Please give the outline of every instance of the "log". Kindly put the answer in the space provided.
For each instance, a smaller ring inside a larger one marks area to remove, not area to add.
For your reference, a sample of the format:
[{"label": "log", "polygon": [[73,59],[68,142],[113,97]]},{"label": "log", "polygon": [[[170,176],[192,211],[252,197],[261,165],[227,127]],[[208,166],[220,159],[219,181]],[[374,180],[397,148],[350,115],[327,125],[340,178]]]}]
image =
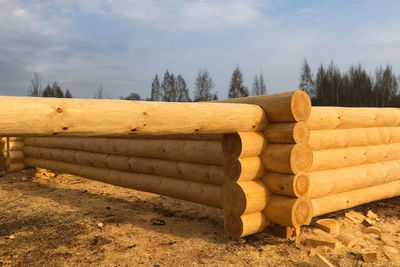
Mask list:
[{"label": "log", "polygon": [[400,143],[394,144],[374,145],[370,146],[354,147],[334,149],[313,151],[313,162],[310,171],[320,171],[324,170],[348,167],[384,161],[395,160],[400,159]]},{"label": "log", "polygon": [[217,141],[175,140],[151,140],[110,138],[86,137],[31,137],[24,140],[25,145],[55,148],[59,148],[81,150],[91,152],[106,153],[136,157],[153,158],[189,162],[216,165],[222,166],[225,160],[222,152],[221,143]]},{"label": "log", "polygon": [[354,128],[400,126],[400,111],[395,108],[361,108],[329,107],[312,107],[311,111],[311,115],[307,123],[310,130],[344,129]]},{"label": "log", "polygon": [[266,206],[269,199],[270,194],[267,188],[259,179],[255,181],[233,182],[229,181],[225,183],[222,187],[221,198],[221,204],[223,208],[224,212],[231,214],[240,216],[242,215],[249,214],[262,211]]},{"label": "log", "polygon": [[24,163],[22,162],[18,162],[14,163],[11,163],[7,164],[6,169],[7,172],[9,173],[13,172],[17,172],[22,171],[26,167]]},{"label": "log", "polygon": [[308,143],[313,150],[335,149],[340,148],[359,146],[376,145],[385,144],[400,143],[400,127],[374,127],[370,128],[363,128],[345,129],[323,130],[316,130],[310,131],[310,137]]},{"label": "log", "polygon": [[310,178],[308,174],[301,172],[297,174],[287,174],[272,172],[266,172],[262,180],[271,192],[272,193],[280,195],[284,195],[288,196],[297,197],[303,196],[309,193],[310,189]]},{"label": "log", "polygon": [[98,136],[101,137],[115,138],[136,139],[162,139],[181,140],[196,140],[217,141],[221,141],[223,137],[224,134],[178,134],[158,135],[136,134],[130,134],[132,135],[120,136]]},{"label": "log", "polygon": [[268,227],[269,223],[265,216],[262,212],[258,212],[254,213],[241,216],[230,214],[225,214],[224,219],[224,224],[225,232],[234,238],[238,238],[258,233],[264,231]]},{"label": "log", "polygon": [[24,155],[22,151],[9,151],[9,153],[3,152],[5,153],[3,153],[6,158],[6,161],[12,163],[23,162],[24,160]]},{"label": "log", "polygon": [[23,151],[26,157],[32,157],[50,160],[66,162],[95,167],[119,170],[124,171],[156,175],[180,179],[189,180],[201,183],[221,185],[226,181],[222,167],[213,165],[199,164],[184,162],[163,160],[123,156],[74,150],[25,146]]},{"label": "log", "polygon": [[296,123],[274,123],[268,124],[264,131],[264,135],[269,143],[280,144],[292,144],[299,143],[304,144],[309,142],[310,132],[306,123],[304,122],[298,122]]},{"label": "log", "polygon": [[260,106],[266,113],[270,122],[288,122],[307,121],[310,115],[311,109],[311,101],[309,96],[303,91],[298,90],[296,91],[259,96],[240,98],[235,98],[224,100],[220,100],[215,102],[236,103],[241,103],[254,104]]},{"label": "log", "polygon": [[318,198],[339,193],[351,191],[362,188],[373,186],[390,182],[400,179],[400,160],[381,162],[357,166],[308,173],[310,178],[310,189],[307,196],[311,198]]},{"label": "log", "polygon": [[[21,141],[10,141],[9,144],[9,150],[12,151],[21,151],[24,145],[25,144]],[[3,151],[7,149],[4,149],[6,147],[4,143],[3,142],[4,147],[3,147]]]},{"label": "log", "polygon": [[296,198],[289,197],[285,196],[276,195],[272,194],[265,209],[263,211],[268,221],[285,226],[295,227],[299,227],[302,225],[308,225],[311,221],[313,213],[313,207],[310,199],[304,197]]},{"label": "log", "polygon": [[160,176],[127,172],[101,168],[92,167],[62,162],[32,158],[25,158],[25,164],[28,166],[38,167],[79,176],[90,179],[106,183],[128,188],[167,196],[213,207],[220,208],[220,198],[221,186],[200,183],[176,179]]},{"label": "log", "polygon": [[263,151],[267,143],[262,133],[254,132],[238,132],[240,133],[227,134],[223,136],[222,143],[222,148],[223,154],[227,157],[236,158],[255,157],[260,155]]},{"label": "log", "polygon": [[[22,137],[8,137],[9,138],[9,142],[23,142],[24,140],[24,138]],[[5,142],[7,141],[7,137],[4,137],[3,136],[2,141]]]},{"label": "log", "polygon": [[7,136],[36,135],[77,135],[81,136],[116,135],[128,135],[133,133],[142,134],[180,134],[203,133],[223,133],[261,131],[265,128],[267,121],[266,115],[261,108],[255,105],[241,104],[207,103],[179,103],[165,102],[92,99],[42,98],[34,97],[0,97],[0,135]]},{"label": "log", "polygon": [[262,160],[258,157],[249,157],[247,158],[231,158],[227,159],[224,165],[224,172],[226,179],[233,181],[246,181],[255,180],[263,177],[265,171]]},{"label": "log", "polygon": [[284,173],[292,173],[307,172],[310,168],[313,162],[313,154],[311,149],[308,145],[304,144],[297,144],[293,145],[289,144],[272,144],[267,146],[265,150],[261,157],[263,161],[265,169],[269,171]]},{"label": "log", "polygon": [[333,212],[350,208],[367,203],[379,200],[400,196],[400,180],[387,183],[355,190],[332,195],[327,196],[319,198],[312,199],[313,211],[313,217],[314,217]]}]

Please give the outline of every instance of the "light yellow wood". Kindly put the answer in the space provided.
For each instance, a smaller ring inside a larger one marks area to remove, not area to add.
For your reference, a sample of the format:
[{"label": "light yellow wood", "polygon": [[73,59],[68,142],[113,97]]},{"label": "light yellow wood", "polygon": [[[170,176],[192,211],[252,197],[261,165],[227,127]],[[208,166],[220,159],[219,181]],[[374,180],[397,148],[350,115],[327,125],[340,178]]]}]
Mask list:
[{"label": "light yellow wood", "polygon": [[313,213],[313,207],[310,200],[304,197],[296,198],[272,194],[265,209],[264,208],[264,213],[268,221],[285,226],[298,227],[302,225],[308,225],[311,221]]},{"label": "light yellow wood", "polygon": [[222,187],[221,198],[221,204],[223,208],[226,213],[240,216],[242,215],[249,214],[262,211],[266,206],[269,200],[270,194],[266,186],[259,180],[254,181],[234,182],[229,181],[225,183]]},{"label": "light yellow wood", "polygon": [[29,158],[25,158],[25,164],[28,166],[38,167],[79,176],[90,179],[100,181],[106,183],[138,190],[167,196],[213,207],[220,208],[220,198],[221,186],[200,183],[159,176],[145,174],[141,174],[101,168],[92,167],[76,164],[41,159]]},{"label": "light yellow wood", "polygon": [[308,174],[301,172],[297,174],[287,174],[272,172],[266,172],[262,180],[271,192],[275,194],[295,197],[299,197],[307,194],[310,190],[310,178]]},{"label": "light yellow wood", "polygon": [[195,134],[176,134],[158,135],[138,134],[134,134],[123,136],[98,136],[101,137],[111,137],[115,138],[134,139],[162,139],[183,140],[196,140],[217,141],[221,141],[223,137],[224,134],[199,134],[193,133]]},{"label": "light yellow wood", "polygon": [[238,238],[258,233],[264,231],[268,227],[269,223],[265,216],[262,212],[258,212],[254,213],[241,216],[230,214],[225,214],[224,219],[224,224],[225,232],[234,238]]},{"label": "light yellow wood", "polygon": [[253,157],[259,156],[263,151],[267,144],[267,142],[262,133],[256,132],[239,132],[237,133],[229,134],[225,134],[222,140],[222,150],[225,156],[228,157],[238,158]]},{"label": "light yellow wood", "polygon": [[0,135],[6,136],[37,135],[75,135],[85,136],[108,135],[151,134],[179,134],[202,133],[228,133],[244,131],[260,131],[265,128],[267,121],[266,115],[261,108],[255,105],[243,104],[205,103],[182,103],[143,101],[132,101],[104,99],[81,99],[22,97],[0,97]]},{"label": "light yellow wood", "polygon": [[262,160],[258,157],[249,157],[245,158],[230,158],[225,162],[224,167],[225,178],[234,181],[246,181],[255,180],[263,177],[265,171],[264,166]]},{"label": "light yellow wood", "polygon": [[261,157],[263,161],[265,169],[269,171],[284,173],[292,173],[307,172],[310,168],[313,162],[313,154],[311,149],[308,145],[304,144],[271,144],[267,145]]},{"label": "light yellow wood", "polygon": [[[9,142],[21,142],[25,139],[22,137],[8,137],[9,138]],[[3,137],[2,140],[4,142],[6,142],[7,138],[7,137]]]},{"label": "light yellow wood", "polygon": [[313,211],[313,217],[319,216],[325,214],[354,207],[360,205],[371,202],[384,199],[400,196],[400,180],[387,183],[355,190],[332,195],[327,196],[319,198],[312,199]]},{"label": "light yellow wood", "polygon": [[98,153],[75,150],[37,147],[29,146],[25,146],[23,151],[26,157],[32,157],[50,160],[72,163],[89,166],[127,171],[138,173],[157,175],[193,181],[203,183],[222,185],[226,181],[222,166],[201,164],[154,159],[112,155],[104,153]]},{"label": "light yellow wood", "polygon": [[[21,151],[24,145],[25,144],[21,141],[13,141],[9,142],[9,150],[12,151]],[[3,151],[7,150],[5,149],[6,147],[4,143],[2,143],[4,147],[3,146]]]},{"label": "light yellow wood", "polygon": [[310,137],[308,143],[313,150],[333,149],[357,146],[365,146],[396,143],[400,143],[400,127],[373,127],[371,128],[363,128],[345,129],[323,130],[316,130],[310,131]]},{"label": "light yellow wood", "polygon": [[222,166],[225,160],[222,151],[221,142],[215,141],[191,140],[153,140],[110,138],[84,137],[31,137],[24,140],[25,145],[55,148],[73,149],[91,152],[106,153],[129,156],[136,157],[152,158],[170,160],[217,165]]},{"label": "light yellow wood", "polygon": [[303,91],[297,90],[298,91],[287,92],[268,95],[240,98],[236,98],[216,101],[218,102],[237,103],[245,103],[258,105],[263,108],[267,115],[270,122],[288,122],[305,121],[309,118],[311,110],[311,101],[309,96]]},{"label": "light yellow wood", "polygon": [[317,198],[349,191],[381,184],[397,180],[400,178],[400,160],[380,162],[345,168],[332,169],[328,170],[309,173],[310,179],[310,190],[307,196],[311,198]]},{"label": "light yellow wood", "polygon": [[359,128],[370,127],[400,126],[400,110],[395,108],[356,108],[334,107],[312,107],[311,111],[311,115],[307,123],[310,130],[337,129]]},{"label": "light yellow wood", "polygon": [[296,123],[269,123],[264,131],[264,134],[269,143],[282,144],[308,143],[310,135],[310,132],[306,123],[301,121]]},{"label": "light yellow wood", "polygon": [[400,159],[400,143],[393,144],[375,145],[369,146],[353,147],[313,151],[313,162],[309,172],[340,168],[348,167],[384,161],[395,160]]}]

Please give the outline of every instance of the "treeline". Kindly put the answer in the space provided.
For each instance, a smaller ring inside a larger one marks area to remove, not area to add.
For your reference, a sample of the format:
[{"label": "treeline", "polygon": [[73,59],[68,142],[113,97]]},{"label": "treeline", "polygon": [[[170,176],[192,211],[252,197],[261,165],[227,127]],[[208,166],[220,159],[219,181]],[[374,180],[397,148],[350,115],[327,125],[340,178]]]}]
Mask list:
[{"label": "treeline", "polygon": [[400,107],[400,101],[399,88],[400,78],[393,71],[390,65],[376,67],[374,73],[368,73],[362,65],[351,66],[347,71],[343,72],[332,61],[327,67],[322,64],[319,67],[315,76],[312,73],[306,59],[305,59],[302,67],[300,76],[299,89],[307,92],[310,96],[314,105],[321,106],[335,106],[358,107]]},{"label": "treeline", "polygon": [[38,97],[46,97],[67,98],[72,98],[72,96],[69,90],[68,89],[64,92],[61,88],[57,83],[56,80],[50,87],[50,84],[46,84],[48,85],[43,89],[42,88],[42,83],[40,75],[38,73],[34,73],[34,77],[31,81],[31,85],[29,90],[28,93],[29,96]]}]

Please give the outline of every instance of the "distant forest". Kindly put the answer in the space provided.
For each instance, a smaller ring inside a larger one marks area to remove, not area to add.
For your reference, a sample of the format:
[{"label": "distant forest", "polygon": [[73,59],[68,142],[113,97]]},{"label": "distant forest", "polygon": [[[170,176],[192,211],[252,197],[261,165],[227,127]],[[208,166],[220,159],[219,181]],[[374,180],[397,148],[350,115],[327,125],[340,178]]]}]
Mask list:
[{"label": "distant forest", "polygon": [[[309,94],[314,106],[336,106],[359,107],[400,107],[400,96],[399,92],[400,76],[396,76],[390,65],[378,66],[372,74],[367,72],[361,64],[351,67],[346,71],[342,72],[332,61],[328,66],[320,65],[314,76],[305,58],[300,73],[298,89],[305,91]],[[176,75],[166,70],[161,81],[157,73],[153,79],[150,88],[150,97],[143,100],[151,101],[184,102],[217,100],[218,98],[211,75],[206,69],[200,69],[197,74],[194,86],[193,96],[191,98],[189,89],[182,75]],[[232,72],[227,98],[233,98],[267,94],[267,87],[262,72],[255,75],[250,89],[244,85],[243,75],[238,65]],[[52,86],[48,85],[42,90],[41,77],[35,72],[27,95],[41,97],[60,97],[71,98],[72,96],[68,89],[64,92],[55,81]],[[112,98],[105,93],[101,84],[92,98]],[[142,100],[141,96],[137,92],[133,92],[127,96],[121,96],[120,99],[131,100]]]}]

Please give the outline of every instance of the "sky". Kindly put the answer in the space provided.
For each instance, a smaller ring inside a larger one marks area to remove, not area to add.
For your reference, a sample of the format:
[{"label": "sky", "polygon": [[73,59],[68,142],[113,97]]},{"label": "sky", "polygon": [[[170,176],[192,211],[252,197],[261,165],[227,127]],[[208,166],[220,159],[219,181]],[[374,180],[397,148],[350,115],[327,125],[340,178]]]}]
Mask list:
[{"label": "sky", "polygon": [[267,85],[267,93],[274,93],[298,89],[301,64],[306,57],[314,73],[321,63],[328,65],[332,59],[343,71],[353,64],[362,63],[371,74],[377,65],[390,63],[396,73],[400,73],[400,1],[390,0],[311,0],[307,1],[289,0],[249,0],[245,1],[229,0],[212,1],[208,0],[33,0],[0,0],[0,95],[26,95],[34,72],[39,72],[44,85],[57,81],[63,89],[69,89],[74,97],[87,98],[93,97],[100,85],[108,96],[116,98],[135,92],[145,98],[150,96],[150,86],[155,73],[161,78],[166,70],[184,77],[192,95],[196,75],[199,70],[206,68],[212,76],[219,98],[226,98],[232,71],[237,64],[243,72],[245,86],[251,87],[255,74],[262,72]]}]

